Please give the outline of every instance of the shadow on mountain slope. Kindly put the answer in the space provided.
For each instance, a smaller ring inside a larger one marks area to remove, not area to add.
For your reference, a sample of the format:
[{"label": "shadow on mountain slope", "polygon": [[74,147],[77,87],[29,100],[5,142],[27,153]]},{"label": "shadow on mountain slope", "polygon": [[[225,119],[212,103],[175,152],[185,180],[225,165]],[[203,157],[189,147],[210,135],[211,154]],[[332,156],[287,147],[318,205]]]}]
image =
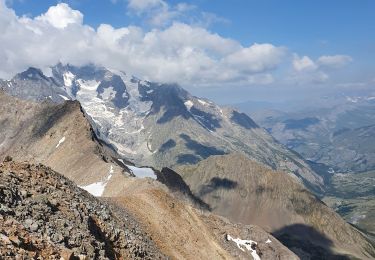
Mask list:
[{"label": "shadow on mountain slope", "polygon": [[335,259],[340,260],[353,259],[350,257],[345,255],[341,255],[337,254],[330,249],[333,247],[333,242],[329,238],[312,227],[307,225],[301,224],[292,224],[284,227],[272,233],[277,239],[290,249],[302,259]]},{"label": "shadow on mountain slope", "polygon": [[200,143],[194,140],[189,136],[185,134],[181,134],[180,136],[185,142],[186,147],[195,152],[196,155],[198,155],[204,159],[205,159],[212,155],[222,155],[226,154],[224,151],[220,150],[215,147],[211,146],[207,146]]},{"label": "shadow on mountain slope", "polygon": [[190,201],[192,203],[199,208],[207,210],[211,210],[209,205],[204,202],[198,197],[193,194],[190,189],[190,188],[178,173],[177,173],[171,169],[166,167],[165,167],[160,171],[155,171],[155,172],[157,176],[157,180],[167,186],[170,191],[183,199],[184,197]]},{"label": "shadow on mountain slope", "polygon": [[236,111],[233,111],[231,118],[232,121],[243,127],[247,129],[259,128],[259,126],[248,116],[244,113],[240,113]]},{"label": "shadow on mountain slope", "polygon": [[199,196],[203,196],[214,191],[214,190],[221,189],[227,189],[227,190],[236,188],[238,185],[239,184],[235,181],[229,180],[231,179],[217,177],[213,177],[208,184],[202,186],[198,192]]}]

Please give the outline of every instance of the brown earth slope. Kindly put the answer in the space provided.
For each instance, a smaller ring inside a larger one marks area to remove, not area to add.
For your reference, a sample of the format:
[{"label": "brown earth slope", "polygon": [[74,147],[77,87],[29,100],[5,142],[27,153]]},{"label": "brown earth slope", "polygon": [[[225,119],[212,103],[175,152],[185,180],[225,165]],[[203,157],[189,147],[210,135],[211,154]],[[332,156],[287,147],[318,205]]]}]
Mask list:
[{"label": "brown earth slope", "polygon": [[[56,104],[49,102],[38,103],[34,102],[21,100],[7,95],[0,92],[0,159],[8,155],[19,161],[32,161],[45,164],[60,173],[72,180],[77,184],[82,186],[101,181],[109,176],[112,168],[113,173],[107,185],[112,187],[124,180],[128,175],[123,167],[120,167],[112,157],[115,155],[111,148],[98,141],[79,103],[75,101],[68,101],[62,104]],[[105,189],[103,195],[110,195],[109,189]]]},{"label": "brown earth slope", "polygon": [[247,250],[241,251],[234,242],[227,240],[227,235],[234,237],[257,242],[256,250],[259,256],[263,259],[298,259],[298,257],[292,253],[271,235],[259,227],[251,225],[232,224],[228,220],[200,210],[178,200],[164,189],[160,187],[161,185],[149,180],[138,180],[130,188],[126,190],[122,197],[108,199],[114,204],[126,209],[134,215],[151,236],[156,245],[167,255],[174,259],[251,259],[250,253]]},{"label": "brown earth slope", "polygon": [[226,217],[235,223],[254,224],[263,227],[266,231],[271,232],[282,242],[302,257],[306,255],[332,257],[336,255],[351,255],[363,259],[375,257],[375,248],[364,235],[346,222],[337,214],[318,199],[292,178],[283,172],[275,172],[239,154],[222,156],[214,156],[193,166],[181,167],[179,171],[195,195],[199,197],[212,208],[213,212]]}]

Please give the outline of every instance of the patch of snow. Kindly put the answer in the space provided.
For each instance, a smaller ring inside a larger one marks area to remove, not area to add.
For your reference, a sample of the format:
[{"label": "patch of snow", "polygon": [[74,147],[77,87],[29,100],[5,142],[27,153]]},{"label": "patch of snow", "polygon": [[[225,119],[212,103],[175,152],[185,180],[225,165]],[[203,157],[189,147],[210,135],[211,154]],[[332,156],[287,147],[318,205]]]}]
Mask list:
[{"label": "patch of snow", "polygon": [[206,106],[210,105],[209,104],[209,103],[203,100],[199,99],[198,98],[198,102],[203,105]]},{"label": "patch of snow", "polygon": [[111,178],[113,174],[114,170],[112,164],[110,167],[109,176],[104,180],[100,182],[93,183],[89,185],[85,186],[77,186],[85,190],[94,196],[98,197],[102,196],[103,193],[108,182]]},{"label": "patch of snow", "polygon": [[69,71],[63,74],[64,85],[68,87],[71,87],[74,79],[76,77]]},{"label": "patch of snow", "polygon": [[148,167],[141,168],[124,164],[132,171],[132,172],[136,177],[140,178],[144,178],[148,177],[154,179],[156,179],[156,175],[152,168],[146,168]]},{"label": "patch of snow", "polygon": [[257,253],[255,249],[252,248],[253,245],[257,245],[257,242],[250,240],[243,240],[238,238],[236,239],[227,234],[227,240],[235,242],[238,248],[244,252],[246,248],[251,254],[254,260],[259,260],[261,259]]},{"label": "patch of snow", "polygon": [[[129,158],[137,157],[139,155],[150,152],[147,148],[147,144],[142,142],[145,136],[144,130],[145,126],[143,125],[146,115],[150,112],[152,105],[152,101],[143,101],[138,89],[139,84],[143,84],[137,79],[130,76],[123,72],[117,71],[112,71],[112,73],[107,73],[105,77],[110,76],[114,73],[120,76],[126,87],[126,90],[123,95],[129,97],[128,103],[126,107],[116,110],[110,102],[110,100],[116,93],[113,87],[109,86],[102,95],[98,96],[97,89],[101,82],[85,80],[75,77],[73,83],[77,84],[78,90],[75,96],[71,94],[70,88],[66,87],[66,91],[70,97],[74,97],[81,102],[82,106],[95,124],[95,128],[103,134],[100,138],[115,146],[120,154]],[[144,83],[146,85],[151,85],[148,83]]]},{"label": "patch of snow", "polygon": [[149,87],[150,87],[150,82],[148,81],[142,80],[141,79],[139,83],[144,86]]},{"label": "patch of snow", "polygon": [[69,98],[59,94],[59,96],[65,100],[71,100]]},{"label": "patch of snow", "polygon": [[106,101],[112,100],[115,96],[116,95],[116,91],[114,90],[112,86],[111,87],[105,88],[102,94],[101,95],[103,100]]},{"label": "patch of snow", "polygon": [[190,110],[193,106],[194,105],[192,101],[190,100],[188,100],[184,102],[185,105],[188,110],[190,111]]},{"label": "patch of snow", "polygon": [[56,146],[57,149],[66,139],[65,136],[61,138]]},{"label": "patch of snow", "polygon": [[329,167],[328,173],[333,174],[335,173],[334,169],[330,168]]},{"label": "patch of snow", "polygon": [[86,80],[78,79],[77,82],[80,86],[81,90],[90,91],[90,92],[95,91],[95,93],[97,89],[100,84],[101,83],[95,80]]},{"label": "patch of snow", "polygon": [[366,218],[366,215],[364,214],[362,215],[356,215],[352,216],[349,222],[353,224],[358,224],[359,221]]},{"label": "patch of snow", "polygon": [[267,244],[273,242],[269,239],[266,240],[268,241],[264,242]]}]

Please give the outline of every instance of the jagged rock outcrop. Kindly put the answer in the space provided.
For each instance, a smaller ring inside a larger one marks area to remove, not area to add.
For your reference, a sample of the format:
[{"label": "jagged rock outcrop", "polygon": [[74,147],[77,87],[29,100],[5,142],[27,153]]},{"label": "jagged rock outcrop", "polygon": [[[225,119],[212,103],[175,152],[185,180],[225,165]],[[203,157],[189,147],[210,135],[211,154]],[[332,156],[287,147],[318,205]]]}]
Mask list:
[{"label": "jagged rock outcrop", "polygon": [[72,259],[76,257],[80,259],[167,259],[154,244],[149,235],[142,230],[137,222],[123,209],[119,211],[101,202],[86,192],[80,189],[72,182],[43,165],[32,165],[25,163],[4,162],[0,167],[0,254],[2,258],[13,259],[17,257],[25,258],[64,259]]}]

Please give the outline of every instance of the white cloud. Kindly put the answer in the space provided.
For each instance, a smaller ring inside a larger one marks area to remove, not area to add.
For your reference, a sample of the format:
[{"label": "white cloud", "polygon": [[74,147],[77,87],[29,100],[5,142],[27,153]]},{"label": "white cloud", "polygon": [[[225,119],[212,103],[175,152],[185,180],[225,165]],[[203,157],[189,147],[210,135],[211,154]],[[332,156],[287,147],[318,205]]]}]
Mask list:
[{"label": "white cloud", "polygon": [[191,10],[191,6],[184,3],[178,4],[175,6],[171,6],[166,2],[162,0],[128,0],[128,10],[129,10],[128,14],[132,14],[134,13],[139,16],[144,16],[146,21],[153,26],[157,26],[159,27],[168,25],[174,20],[188,11]]},{"label": "white cloud", "polygon": [[350,56],[344,55],[335,55],[331,56],[323,56],[319,57],[318,61],[317,61],[320,66],[328,67],[333,68],[339,68],[344,66],[352,62],[352,58]]},{"label": "white cloud", "polygon": [[294,69],[297,71],[313,71],[317,69],[317,65],[307,56],[303,56],[301,59],[297,54],[294,54],[293,65]]},{"label": "white cloud", "polygon": [[229,21],[212,13],[200,11],[195,5],[190,4],[183,2],[177,3],[173,5],[168,3],[163,0],[125,0],[127,3],[128,15],[133,16],[135,15],[141,18],[142,21],[152,26],[157,27],[165,27],[169,26],[174,22],[178,22],[192,24],[198,26],[207,28],[215,23],[225,24]]},{"label": "white cloud", "polygon": [[272,71],[279,65],[286,50],[271,44],[255,44],[245,47],[235,40],[222,37],[204,28],[176,22],[163,29],[154,29],[147,31],[139,27],[133,26],[114,28],[110,25],[102,24],[96,29],[82,23],[83,15],[65,4],[60,4],[49,9],[46,13],[34,18],[22,17],[17,17],[14,11],[0,4],[0,67],[0,77],[8,77],[30,66],[40,67],[46,71],[48,67],[60,62],[81,65],[91,62],[111,68],[125,71],[146,79],[163,82],[177,82],[184,85],[205,86],[209,85],[242,84],[270,84],[273,80]]},{"label": "white cloud", "polygon": [[[71,9],[68,4],[59,4],[50,8],[47,12],[34,18],[26,17],[17,17],[14,11],[4,5],[4,0],[0,0],[0,69],[0,77],[8,78],[30,66],[39,67],[47,72],[49,66],[53,66],[59,62],[80,65],[91,63],[102,65],[113,69],[122,70],[142,78],[160,82],[176,82],[186,86],[228,86],[268,84],[282,80],[287,77],[278,70],[284,63],[289,62],[290,54],[286,48],[268,43],[256,43],[246,46],[230,38],[226,38],[212,32],[196,23],[172,22],[167,26],[146,30],[137,26],[130,26],[119,28],[106,24],[102,24],[97,28],[93,28],[83,23],[83,14],[76,10]],[[327,64],[327,58],[321,58],[314,62],[311,58],[304,56],[300,57],[295,54],[291,61],[294,69],[293,75],[288,78],[296,82],[322,82],[328,79],[328,74],[323,70]],[[164,6],[165,2],[161,0],[133,1],[133,7],[143,11]],[[183,4],[177,4],[172,7],[166,6],[167,13],[184,12],[194,7]]]},{"label": "white cloud", "polygon": [[38,20],[50,23],[53,26],[61,29],[66,27],[70,24],[82,24],[83,20],[83,16],[82,13],[76,10],[72,10],[66,3],[60,3],[55,6],[50,7],[46,13],[41,15],[41,16],[36,17],[35,20]]},{"label": "white cloud", "polygon": [[323,56],[319,57],[315,62],[310,57],[306,56],[300,57],[296,54],[294,54],[292,63],[294,71],[289,79],[290,80],[291,78],[293,82],[298,84],[313,83],[322,83],[328,80],[329,76],[326,69],[338,68],[342,67],[346,65],[352,61],[351,56],[341,55]]},{"label": "white cloud", "polygon": [[255,44],[247,48],[242,48],[236,52],[232,53],[225,58],[225,61],[230,67],[235,68],[240,71],[251,73],[255,73],[262,72],[266,70],[270,70],[275,68],[281,61],[285,53],[285,48],[280,47],[276,47],[270,44]]},{"label": "white cloud", "polygon": [[128,3],[128,8],[137,12],[144,12],[154,8],[165,7],[169,6],[168,5],[167,3],[162,0],[129,0]]}]

